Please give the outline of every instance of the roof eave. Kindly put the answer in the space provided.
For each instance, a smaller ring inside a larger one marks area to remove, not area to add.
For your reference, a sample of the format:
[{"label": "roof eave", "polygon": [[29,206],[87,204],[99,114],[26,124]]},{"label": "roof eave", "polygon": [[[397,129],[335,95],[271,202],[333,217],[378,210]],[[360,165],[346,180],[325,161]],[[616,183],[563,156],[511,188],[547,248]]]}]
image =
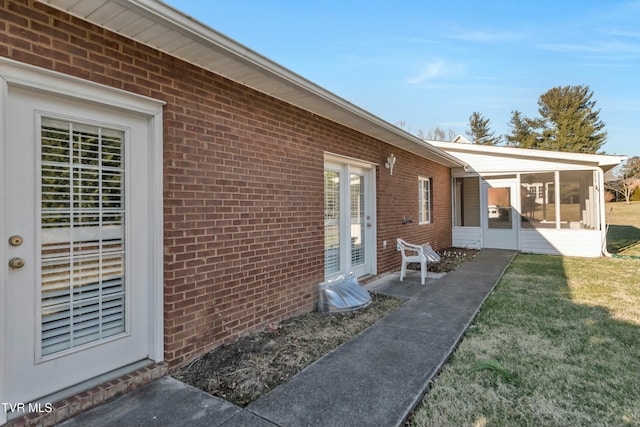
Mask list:
[{"label": "roof eave", "polygon": [[498,146],[486,146],[482,145],[439,141],[428,141],[433,145],[450,154],[457,152],[469,152],[493,154],[497,155],[517,157],[551,161],[556,160],[583,164],[591,166],[597,166],[607,170],[618,165],[626,160],[628,156],[612,155],[562,152],[545,150]]},{"label": "roof eave", "polygon": [[[163,52],[220,75],[243,85],[390,144],[449,167],[463,166],[460,160],[368,112],[218,32],[201,22],[158,0],[37,0],[43,3]],[[136,21],[139,25],[124,25],[125,17],[128,22]]]}]

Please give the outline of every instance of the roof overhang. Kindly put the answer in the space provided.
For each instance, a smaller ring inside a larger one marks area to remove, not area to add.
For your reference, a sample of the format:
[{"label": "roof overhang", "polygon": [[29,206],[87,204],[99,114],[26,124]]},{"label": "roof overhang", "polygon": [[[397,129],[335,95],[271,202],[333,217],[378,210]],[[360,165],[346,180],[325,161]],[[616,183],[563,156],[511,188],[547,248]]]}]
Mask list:
[{"label": "roof overhang", "polygon": [[157,0],[37,0],[43,3],[195,65],[268,95],[412,153],[449,167],[457,167],[465,165],[460,160],[330,92],[216,31],[197,20]]},{"label": "roof overhang", "polygon": [[500,146],[492,146],[461,142],[428,141],[430,144],[439,148],[453,156],[457,154],[466,152],[482,155],[489,155],[496,158],[496,164],[502,165],[505,171],[509,171],[509,163],[497,161],[501,157],[506,159],[511,158],[515,158],[564,163],[577,164],[592,167],[600,167],[604,172],[624,162],[628,158],[625,156],[592,154],[576,153],[542,150],[540,149],[529,149]]}]

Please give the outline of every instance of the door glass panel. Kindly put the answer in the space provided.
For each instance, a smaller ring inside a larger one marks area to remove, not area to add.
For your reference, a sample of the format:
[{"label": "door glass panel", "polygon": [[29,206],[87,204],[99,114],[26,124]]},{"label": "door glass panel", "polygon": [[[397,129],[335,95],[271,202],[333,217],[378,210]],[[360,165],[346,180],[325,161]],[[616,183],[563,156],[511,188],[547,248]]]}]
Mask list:
[{"label": "door glass panel", "polygon": [[324,202],[325,266],[325,276],[336,273],[340,271],[340,176],[339,172],[333,171],[324,171]]},{"label": "door glass panel", "polygon": [[41,353],[44,357],[125,332],[125,252],[124,131],[54,119],[43,118],[41,128]]},{"label": "door glass panel", "polygon": [[509,187],[490,187],[488,190],[488,228],[493,229],[512,229],[512,212],[510,196],[511,191]]},{"label": "door glass panel", "polygon": [[354,266],[360,265],[365,263],[365,229],[366,223],[364,205],[364,177],[356,174],[351,174],[350,179],[350,218],[351,240],[351,265]]}]

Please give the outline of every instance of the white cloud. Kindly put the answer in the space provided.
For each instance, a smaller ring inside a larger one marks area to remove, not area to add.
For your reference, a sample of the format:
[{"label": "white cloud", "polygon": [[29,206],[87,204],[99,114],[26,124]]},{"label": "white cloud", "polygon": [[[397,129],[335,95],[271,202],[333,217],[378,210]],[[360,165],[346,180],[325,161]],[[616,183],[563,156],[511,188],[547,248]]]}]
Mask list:
[{"label": "white cloud", "polygon": [[442,74],[446,68],[446,63],[442,60],[437,60],[437,61],[427,64],[423,69],[417,76],[411,77],[407,79],[408,83],[413,84],[419,84],[425,81],[430,80]]},{"label": "white cloud", "polygon": [[408,78],[406,80],[409,84],[416,85],[439,78],[446,77],[450,77],[462,74],[464,69],[463,64],[452,63],[442,59],[436,59],[424,65],[420,72],[416,75]]}]

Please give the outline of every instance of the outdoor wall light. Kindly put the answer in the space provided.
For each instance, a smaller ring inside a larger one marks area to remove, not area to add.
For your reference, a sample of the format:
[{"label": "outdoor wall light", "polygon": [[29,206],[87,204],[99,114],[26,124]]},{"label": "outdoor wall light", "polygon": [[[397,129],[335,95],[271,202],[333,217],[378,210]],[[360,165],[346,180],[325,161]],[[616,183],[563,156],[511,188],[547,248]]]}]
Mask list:
[{"label": "outdoor wall light", "polygon": [[390,170],[390,175],[394,174],[393,173],[393,169],[396,161],[396,159],[393,153],[391,153],[389,157],[387,159],[384,167]]}]

